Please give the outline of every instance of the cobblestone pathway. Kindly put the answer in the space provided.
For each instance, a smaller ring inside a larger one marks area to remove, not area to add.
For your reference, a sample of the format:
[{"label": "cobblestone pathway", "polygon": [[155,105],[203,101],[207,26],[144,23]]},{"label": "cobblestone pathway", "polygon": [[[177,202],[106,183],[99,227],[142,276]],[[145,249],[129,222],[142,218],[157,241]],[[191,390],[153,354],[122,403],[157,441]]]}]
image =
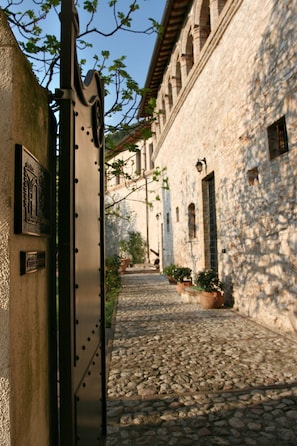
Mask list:
[{"label": "cobblestone pathway", "polygon": [[294,338],[282,336],[228,309],[204,310],[197,304],[181,303],[174,286],[170,285],[158,274],[123,275],[123,290],[119,298],[108,385],[108,425],[107,446],[204,445],[257,445],[297,446],[297,344]]}]

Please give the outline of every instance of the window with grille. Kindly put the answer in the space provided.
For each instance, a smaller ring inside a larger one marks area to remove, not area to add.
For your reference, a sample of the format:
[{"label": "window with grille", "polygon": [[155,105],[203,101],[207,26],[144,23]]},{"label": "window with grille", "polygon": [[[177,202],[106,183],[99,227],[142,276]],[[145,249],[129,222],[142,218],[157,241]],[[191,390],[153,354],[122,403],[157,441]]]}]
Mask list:
[{"label": "window with grille", "polygon": [[271,160],[289,151],[288,142],[286,125],[285,116],[284,116],[267,128],[268,140],[270,159]]},{"label": "window with grille", "polygon": [[196,238],[196,216],[195,205],[196,204],[192,203],[188,206],[188,228],[189,238],[191,239]]}]

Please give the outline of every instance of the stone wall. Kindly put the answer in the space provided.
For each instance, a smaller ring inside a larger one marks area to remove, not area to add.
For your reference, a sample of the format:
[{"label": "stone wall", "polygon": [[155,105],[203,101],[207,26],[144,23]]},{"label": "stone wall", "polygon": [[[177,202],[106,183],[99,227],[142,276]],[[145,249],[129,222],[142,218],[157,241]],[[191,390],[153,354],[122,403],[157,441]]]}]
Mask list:
[{"label": "stone wall", "polygon": [[[164,231],[165,263],[172,261],[190,266],[195,272],[205,267],[202,183],[212,172],[215,177],[219,272],[223,280],[229,284],[227,295],[228,300],[234,299],[235,307],[242,312],[274,327],[291,330],[287,312],[296,299],[296,222],[296,127],[296,61],[296,34],[297,6],[295,2],[287,0],[280,3],[274,0],[254,1],[230,1],[226,3],[217,28],[213,30],[173,106],[162,129],[155,142],[157,156],[154,161],[162,167],[166,165],[171,190],[163,194],[163,215],[170,218],[169,232]],[[271,161],[269,157],[267,127],[282,117],[286,117],[289,151]],[[188,205],[195,203],[197,228],[197,236],[190,240],[188,234]],[[206,157],[207,164],[200,175],[195,169],[197,159]],[[258,168],[258,180],[251,186],[248,180],[248,171]],[[165,81],[158,94],[162,97],[167,86]],[[179,208],[179,222],[175,216]]]},{"label": "stone wall", "polygon": [[49,263],[49,239],[45,237],[36,237],[28,235],[14,234],[14,164],[15,144],[22,144],[34,155],[45,168],[49,168],[48,107],[47,92],[40,88],[27,62],[19,49],[3,15],[0,10],[0,106],[1,110],[0,131],[1,135],[0,146],[1,159],[0,168],[0,325],[0,404],[1,408],[0,425],[0,446],[26,446],[36,444],[46,446],[50,444],[49,381],[50,372],[49,361],[49,275],[48,262],[46,268],[35,273],[20,276],[20,251],[45,251]]},{"label": "stone wall", "polygon": [[[155,166],[166,167],[170,190],[158,190],[162,201],[156,205],[154,216],[160,214],[157,231],[150,229],[151,245],[159,245],[163,264],[175,263],[192,268],[194,274],[208,265],[205,236],[205,184],[214,175],[217,233],[217,254],[219,275],[226,285],[226,302],[244,314],[252,317],[273,328],[292,331],[288,312],[296,302],[297,284],[296,280],[297,260],[297,205],[296,165],[297,125],[297,59],[296,40],[297,4],[292,0],[279,1],[275,0],[234,0],[210,2],[211,26],[207,38],[201,36],[201,26],[208,21],[206,2],[196,0],[192,5],[174,48],[156,99],[158,116],[152,127]],[[289,151],[270,160],[267,128],[284,116],[286,121]],[[135,228],[144,227],[147,221],[151,229],[157,227],[154,218],[147,220],[136,201],[124,201],[130,212],[135,211]],[[189,209],[195,208],[196,233],[189,231]],[[201,173],[197,172],[195,166],[198,158],[206,160]],[[122,186],[117,186],[117,193],[123,193]],[[189,40],[193,45],[193,52],[189,51]]]}]

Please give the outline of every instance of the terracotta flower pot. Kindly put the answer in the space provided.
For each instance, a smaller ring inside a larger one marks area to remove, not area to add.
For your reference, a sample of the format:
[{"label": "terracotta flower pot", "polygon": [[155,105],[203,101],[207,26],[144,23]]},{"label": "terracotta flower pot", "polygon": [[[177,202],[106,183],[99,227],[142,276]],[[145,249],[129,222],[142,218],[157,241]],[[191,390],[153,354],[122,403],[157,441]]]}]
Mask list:
[{"label": "terracotta flower pot", "polygon": [[219,291],[209,292],[201,291],[200,294],[200,303],[202,307],[206,309],[210,309],[219,308],[223,306],[224,302],[224,296]]},{"label": "terracotta flower pot", "polygon": [[167,277],[169,284],[177,284],[176,280],[172,277],[174,276],[167,275]]},{"label": "terracotta flower pot", "polygon": [[179,295],[181,295],[182,291],[184,287],[188,287],[192,286],[192,281],[185,281],[183,282],[178,282],[176,286],[176,290]]}]

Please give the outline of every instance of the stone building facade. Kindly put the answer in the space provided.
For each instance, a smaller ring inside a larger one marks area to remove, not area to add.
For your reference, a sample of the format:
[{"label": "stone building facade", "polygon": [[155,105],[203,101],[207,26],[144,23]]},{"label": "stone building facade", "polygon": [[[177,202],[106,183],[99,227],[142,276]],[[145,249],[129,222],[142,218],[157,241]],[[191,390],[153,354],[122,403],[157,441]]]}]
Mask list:
[{"label": "stone building facade", "polygon": [[[110,162],[120,162],[123,166],[123,174],[118,174],[110,167],[107,171],[106,221],[106,252],[108,256],[119,252],[119,242],[123,240],[127,240],[129,232],[139,232],[146,243],[146,263],[153,263],[158,257],[155,253],[160,251],[160,237],[161,213],[162,204],[159,200],[159,184],[162,183],[162,173],[155,167],[153,159],[153,147],[152,140],[142,140],[137,137],[138,133],[135,135],[130,135],[123,139],[117,146],[115,151],[116,155],[111,158]],[[138,150],[134,152],[129,151],[126,147],[127,144],[135,144]]]},{"label": "stone building facade", "polygon": [[[166,169],[170,188],[159,192],[161,199],[154,213],[161,215],[161,222],[153,233],[159,240],[162,266],[172,262],[192,268],[194,274],[203,268],[215,268],[226,286],[226,300],[241,312],[272,327],[290,331],[289,312],[296,300],[297,242],[297,191],[296,187],[297,113],[297,44],[297,4],[292,0],[195,0],[182,2],[174,1],[169,3],[163,17],[164,32],[157,40],[146,84],[151,89],[140,103],[140,116],[145,117],[145,106],[150,97],[156,97],[156,118],[152,126],[153,137],[145,144],[150,146],[154,165]],[[143,226],[146,215],[137,211],[137,225]]]}]

